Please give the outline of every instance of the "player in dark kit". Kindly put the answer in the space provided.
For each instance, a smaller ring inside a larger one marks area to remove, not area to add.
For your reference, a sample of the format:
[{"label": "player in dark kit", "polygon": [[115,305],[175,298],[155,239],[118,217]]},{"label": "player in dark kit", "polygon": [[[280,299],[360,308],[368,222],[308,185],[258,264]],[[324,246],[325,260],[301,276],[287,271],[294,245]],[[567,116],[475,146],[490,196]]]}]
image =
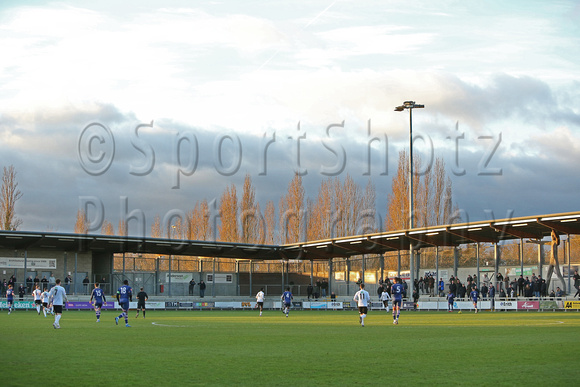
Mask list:
[{"label": "player in dark kit", "polygon": [[146,313],[145,303],[148,298],[148,296],[143,287],[142,288],[141,286],[140,291],[137,295],[137,299],[138,301],[137,306],[137,310],[136,319],[139,315],[139,310],[142,310],[143,314],[143,318],[145,318],[145,311]]},{"label": "player in dark kit", "polygon": [[402,301],[404,290],[404,288],[401,282],[402,280],[399,278],[395,278],[395,284],[391,287],[393,310],[393,324],[397,325],[400,313],[400,309],[402,305]]},{"label": "player in dark kit", "polygon": [[120,318],[123,317],[125,320],[125,327],[131,327],[128,323],[128,316],[129,304],[132,300],[132,288],[128,284],[128,280],[124,280],[123,284],[118,290],[116,296],[117,300],[119,304],[122,309],[122,313],[118,316],[115,319],[117,325]]},{"label": "player in dark kit", "polygon": [[13,304],[14,292],[12,284],[11,283],[8,287],[6,294],[7,299],[8,313],[10,315],[12,311],[13,307]]},{"label": "player in dark kit", "polygon": [[474,306],[475,312],[476,313],[478,313],[478,307],[477,305],[479,296],[479,292],[476,286],[474,286],[473,289],[470,294],[470,299],[471,297]]},{"label": "player in dark kit", "polygon": [[106,298],[103,291],[99,286],[100,284],[95,282],[94,287],[94,288],[91,294],[90,302],[92,303],[94,298],[94,300],[95,300],[93,305],[96,314],[97,322],[99,322],[100,321],[101,309],[104,303],[106,306]]},{"label": "player in dark kit", "polygon": [[293,297],[289,287],[287,287],[285,292],[282,294],[281,298],[283,305],[283,310],[286,315],[286,317],[288,317],[289,311]]}]

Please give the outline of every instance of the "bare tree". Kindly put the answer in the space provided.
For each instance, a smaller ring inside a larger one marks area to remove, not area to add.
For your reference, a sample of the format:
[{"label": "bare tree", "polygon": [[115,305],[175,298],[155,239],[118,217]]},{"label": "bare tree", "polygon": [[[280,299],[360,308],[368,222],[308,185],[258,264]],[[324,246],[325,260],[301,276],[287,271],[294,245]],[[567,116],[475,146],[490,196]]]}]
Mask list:
[{"label": "bare tree", "polygon": [[265,236],[264,243],[269,244],[273,244],[278,243],[278,239],[276,236],[276,225],[275,210],[275,206],[272,201],[268,201],[266,204],[265,214],[266,232]]},{"label": "bare tree", "polygon": [[16,178],[17,173],[13,165],[8,166],[10,167],[4,167],[3,170],[2,184],[0,196],[0,212],[1,226],[3,230],[17,230],[22,223],[22,220],[15,217],[15,206],[17,201],[22,197],[22,192],[18,189],[18,185]]},{"label": "bare tree", "polygon": [[[414,189],[413,195],[414,207],[414,227],[425,227],[440,224],[444,224],[452,221],[452,215],[456,209],[453,202],[451,179],[445,174],[445,165],[442,159],[437,158],[433,168],[428,168],[422,177],[415,173],[413,177]],[[387,212],[385,226],[387,230],[405,229],[409,227],[408,162],[408,154],[402,150],[399,154],[399,164],[397,173],[393,180],[392,190],[388,197]],[[421,160],[417,156],[414,160],[414,170],[419,170]]]},{"label": "bare tree", "polygon": [[87,234],[88,232],[88,220],[85,212],[81,210],[78,210],[77,213],[75,225],[74,229],[74,233],[81,234]]},{"label": "bare tree", "polygon": [[163,234],[163,230],[161,224],[161,220],[159,215],[156,215],[153,222],[151,226],[151,237],[154,238],[162,238]]},{"label": "bare tree", "polygon": [[238,206],[236,188],[233,184],[227,187],[220,200],[220,212],[221,220],[218,229],[220,241],[231,242],[235,242],[239,240],[238,229],[238,220],[237,218]]},{"label": "bare tree", "polygon": [[248,173],[245,177],[243,189],[242,200],[240,204],[241,241],[245,243],[256,243],[264,241],[260,239],[260,229],[263,229],[262,224],[262,216],[259,209],[255,202],[255,190],[252,186],[251,178]]},{"label": "bare tree", "polygon": [[303,237],[305,229],[305,222],[303,221],[305,217],[305,192],[302,183],[302,178],[299,174],[295,174],[288,187],[288,193],[280,201],[279,209],[280,215],[280,225],[281,239],[282,243],[292,243],[299,242]]},{"label": "bare tree", "polygon": [[114,228],[114,227],[110,221],[104,220],[102,225],[101,228],[101,234],[104,235],[115,235]]}]

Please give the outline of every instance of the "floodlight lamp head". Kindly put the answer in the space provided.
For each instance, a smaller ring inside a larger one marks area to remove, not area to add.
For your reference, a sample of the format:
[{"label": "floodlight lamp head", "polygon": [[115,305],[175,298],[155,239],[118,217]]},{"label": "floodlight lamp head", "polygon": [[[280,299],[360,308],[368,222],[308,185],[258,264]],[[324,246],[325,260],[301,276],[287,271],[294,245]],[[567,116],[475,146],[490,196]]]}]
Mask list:
[{"label": "floodlight lamp head", "polygon": [[414,107],[415,103],[414,101],[405,101],[403,105],[406,107]]},{"label": "floodlight lamp head", "polygon": [[397,106],[395,109],[395,111],[402,111],[406,108],[403,106]]}]

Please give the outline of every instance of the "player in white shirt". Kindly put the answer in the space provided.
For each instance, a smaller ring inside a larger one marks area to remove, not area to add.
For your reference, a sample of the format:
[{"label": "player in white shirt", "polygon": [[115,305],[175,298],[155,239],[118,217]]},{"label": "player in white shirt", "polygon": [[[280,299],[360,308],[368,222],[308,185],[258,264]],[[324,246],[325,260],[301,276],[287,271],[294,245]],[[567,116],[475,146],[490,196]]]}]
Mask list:
[{"label": "player in white shirt", "polygon": [[50,303],[53,307],[55,315],[55,321],[52,326],[56,329],[60,329],[59,321],[60,321],[63,309],[64,304],[68,301],[67,298],[65,289],[60,285],[60,279],[56,279],[56,285],[50,290],[49,295],[49,299]]},{"label": "player in white shirt", "polygon": [[364,283],[360,283],[360,290],[355,294],[354,299],[357,303],[359,310],[359,321],[362,327],[364,327],[364,319],[368,312],[368,303],[370,300],[370,296],[368,292],[363,288],[365,287]]},{"label": "player in white shirt", "polygon": [[257,305],[258,309],[259,307],[260,313],[259,315],[262,316],[263,306],[265,296],[263,287],[261,288],[259,292],[256,295]]},{"label": "player in white shirt", "polygon": [[36,308],[38,315],[40,315],[41,306],[42,302],[41,299],[42,291],[40,290],[38,285],[36,285],[34,290],[32,291],[32,295],[33,295]]},{"label": "player in white shirt", "polygon": [[389,312],[389,308],[388,303],[391,298],[389,293],[386,288],[385,288],[380,297],[381,302],[382,301],[387,313]]},{"label": "player in white shirt", "polygon": [[41,294],[41,298],[43,310],[44,317],[47,317],[47,310],[50,314],[51,311],[48,305],[49,305],[49,293],[45,288],[43,292]]}]

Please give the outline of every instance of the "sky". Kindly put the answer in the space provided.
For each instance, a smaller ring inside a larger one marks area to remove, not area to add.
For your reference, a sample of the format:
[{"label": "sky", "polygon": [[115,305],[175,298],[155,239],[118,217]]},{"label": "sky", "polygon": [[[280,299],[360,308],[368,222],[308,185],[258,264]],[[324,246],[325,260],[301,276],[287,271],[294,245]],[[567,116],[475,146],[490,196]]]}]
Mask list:
[{"label": "sky", "polygon": [[208,1],[80,1],[3,1],[0,6],[0,167],[14,166],[22,196],[15,209],[21,222],[20,231],[73,232],[78,209],[88,210],[91,231],[98,233],[103,218],[117,226],[119,219],[129,218],[130,234],[140,235],[143,228],[137,214],[143,214],[147,234],[156,215],[162,218],[189,211],[202,199],[216,204],[227,185],[235,184],[240,196],[245,175],[250,176],[263,209],[270,199],[277,205],[295,172],[302,174],[307,197],[314,198],[323,179],[350,176],[363,187],[371,179],[377,190],[377,212],[384,217],[399,152],[409,148],[409,114],[393,110],[409,99],[426,107],[413,110],[413,149],[428,168],[431,158],[443,158],[453,185],[454,200],[464,222],[580,211],[580,21],[580,5],[574,1],[413,1]]}]

